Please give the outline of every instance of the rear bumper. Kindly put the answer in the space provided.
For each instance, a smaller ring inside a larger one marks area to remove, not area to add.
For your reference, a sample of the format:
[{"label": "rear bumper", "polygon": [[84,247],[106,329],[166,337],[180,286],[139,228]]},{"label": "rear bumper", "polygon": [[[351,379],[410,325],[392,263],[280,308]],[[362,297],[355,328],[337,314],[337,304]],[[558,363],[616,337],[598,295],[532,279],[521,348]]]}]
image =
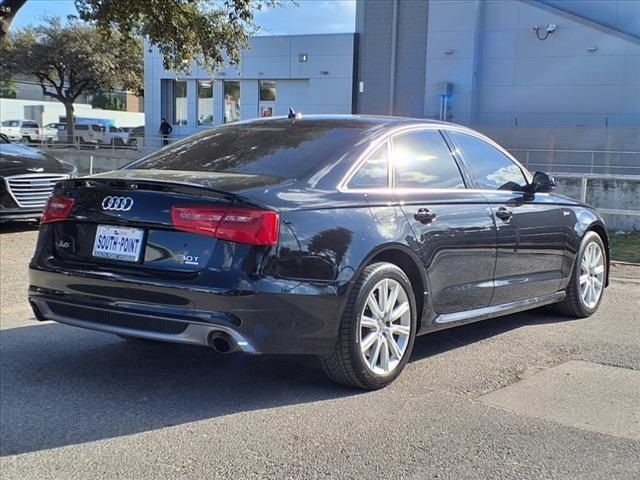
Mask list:
[{"label": "rear bumper", "polygon": [[342,297],[338,292],[346,290],[330,285],[315,285],[264,278],[256,282],[253,289],[240,292],[220,292],[213,289],[165,285],[150,281],[142,283],[84,274],[76,276],[69,272],[56,272],[30,268],[29,300],[38,320],[49,320],[99,331],[163,341],[207,346],[212,333],[224,332],[230,335],[241,351],[249,353],[306,354],[316,355],[329,352],[334,347],[339,325]]}]

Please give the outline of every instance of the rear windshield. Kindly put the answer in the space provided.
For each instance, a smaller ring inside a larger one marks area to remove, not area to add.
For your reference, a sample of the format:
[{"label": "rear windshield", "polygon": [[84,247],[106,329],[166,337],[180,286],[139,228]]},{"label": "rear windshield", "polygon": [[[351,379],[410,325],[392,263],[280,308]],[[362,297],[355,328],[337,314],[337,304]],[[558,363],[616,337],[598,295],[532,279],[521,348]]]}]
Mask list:
[{"label": "rear windshield", "polygon": [[214,172],[228,172],[274,176],[286,178],[298,178],[325,164],[327,160],[341,156],[356,144],[362,133],[362,128],[330,125],[317,123],[313,124],[283,122],[270,124],[223,126],[193,135],[159,150],[125,167],[129,169],[151,169]]}]

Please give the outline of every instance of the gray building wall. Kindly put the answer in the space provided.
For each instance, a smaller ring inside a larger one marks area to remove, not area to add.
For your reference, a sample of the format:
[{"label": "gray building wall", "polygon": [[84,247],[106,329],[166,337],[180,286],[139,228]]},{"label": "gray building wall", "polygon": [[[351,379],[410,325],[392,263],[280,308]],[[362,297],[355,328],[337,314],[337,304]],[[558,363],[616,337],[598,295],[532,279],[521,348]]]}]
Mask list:
[{"label": "gray building wall", "polygon": [[[166,117],[171,122],[173,100],[171,85],[173,80],[185,80],[187,84],[187,125],[174,125],[173,136],[178,137],[188,135],[211,127],[206,125],[198,126],[197,89],[197,80],[213,80],[213,97],[211,101],[214,126],[222,123],[224,112],[224,81],[240,81],[240,120],[259,117],[259,81],[276,81],[276,100],[273,105],[273,115],[287,115],[289,107],[306,114],[350,114],[353,108],[354,34],[329,34],[324,35],[265,36],[251,38],[251,48],[243,51],[240,64],[219,70],[212,76],[204,70],[193,66],[189,75],[179,75],[163,69],[162,58],[156,49],[145,48],[145,133],[147,138],[157,137],[161,118]],[[300,62],[300,54],[306,54],[308,60]]]},{"label": "gray building wall", "polygon": [[539,0],[540,2],[580,16],[619,31],[636,37],[640,37],[640,2],[629,0]]},{"label": "gray building wall", "polygon": [[[365,113],[388,115],[423,116],[424,106],[424,75],[426,60],[428,2],[424,0],[404,0],[396,4],[397,24],[393,29],[394,9],[394,1],[357,0],[356,17],[356,31],[358,35],[358,63],[357,67],[359,74],[356,91],[356,111]],[[396,45],[394,59],[392,55],[394,41]]]},{"label": "gray building wall", "polygon": [[[396,83],[392,97],[388,94],[390,86],[393,0],[358,1],[356,30],[360,39],[358,82],[364,82],[364,93],[357,93],[357,111],[361,113],[389,113],[389,98],[394,99],[392,114],[435,118],[439,113],[443,81],[453,84],[447,119],[458,123],[496,127],[632,128],[640,126],[640,40],[633,35],[640,36],[640,0],[575,1],[529,0],[432,0],[422,2],[399,0]],[[539,40],[531,27],[538,25],[543,31],[549,23],[556,25],[556,31],[545,40]],[[596,22],[602,14],[604,23]],[[422,100],[422,108],[416,107]]]},{"label": "gray building wall", "polygon": [[356,32],[358,36],[358,82],[356,106],[357,111],[363,113],[386,115],[390,114],[390,77],[392,32],[391,23],[393,8],[391,1],[375,1],[357,0],[356,15]]}]

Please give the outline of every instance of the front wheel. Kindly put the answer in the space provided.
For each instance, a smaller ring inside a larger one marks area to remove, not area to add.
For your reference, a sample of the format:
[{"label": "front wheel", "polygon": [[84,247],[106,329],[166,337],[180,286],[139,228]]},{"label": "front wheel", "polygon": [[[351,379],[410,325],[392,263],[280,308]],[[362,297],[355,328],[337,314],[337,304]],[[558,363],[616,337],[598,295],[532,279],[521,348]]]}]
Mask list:
[{"label": "front wheel", "polygon": [[411,284],[405,273],[398,266],[385,262],[371,264],[363,271],[353,289],[342,317],[339,333],[334,351],[321,359],[324,371],[336,382],[368,390],[383,388],[392,382],[401,372],[407,363],[412,350],[415,337],[417,321],[416,303]]},{"label": "front wheel", "polygon": [[556,308],[560,313],[577,318],[585,318],[591,316],[599,307],[605,289],[607,261],[604,245],[600,235],[590,230],[584,237],[577,255],[572,275],[566,290],[566,298],[561,302],[556,304]]}]

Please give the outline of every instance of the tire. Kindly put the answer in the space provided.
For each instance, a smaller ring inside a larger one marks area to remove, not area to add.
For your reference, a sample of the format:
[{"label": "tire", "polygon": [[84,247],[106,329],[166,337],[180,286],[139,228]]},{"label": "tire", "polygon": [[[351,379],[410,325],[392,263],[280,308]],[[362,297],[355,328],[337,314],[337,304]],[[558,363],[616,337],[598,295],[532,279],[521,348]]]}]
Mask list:
[{"label": "tire", "polygon": [[[404,272],[394,264],[382,262],[370,265],[364,269],[353,288],[342,316],[337,340],[333,352],[321,358],[321,364],[325,372],[332,380],[345,385],[373,391],[382,388],[393,382],[403,370],[411,354],[415,338],[417,322],[416,303],[411,283]],[[379,300],[384,291],[393,296],[396,286],[402,287],[395,296],[397,300],[387,302],[386,314],[379,322],[370,306],[372,300],[379,308],[386,303]],[[390,312],[405,312],[394,320]],[[369,349],[363,348],[364,342],[372,343]],[[394,354],[390,338],[392,339],[396,349]],[[363,320],[367,321],[367,325],[362,324]],[[384,368],[386,357],[387,369]]]},{"label": "tire", "polygon": [[[572,275],[566,290],[566,296],[563,301],[554,305],[555,310],[564,315],[576,318],[587,318],[596,312],[601,302],[603,296],[607,274],[607,264],[606,251],[601,237],[593,231],[589,231],[584,236],[573,268]],[[600,286],[596,297],[585,296],[585,289],[589,289],[589,282],[595,287]],[[594,264],[590,259],[594,251],[600,253],[600,264]]]}]

